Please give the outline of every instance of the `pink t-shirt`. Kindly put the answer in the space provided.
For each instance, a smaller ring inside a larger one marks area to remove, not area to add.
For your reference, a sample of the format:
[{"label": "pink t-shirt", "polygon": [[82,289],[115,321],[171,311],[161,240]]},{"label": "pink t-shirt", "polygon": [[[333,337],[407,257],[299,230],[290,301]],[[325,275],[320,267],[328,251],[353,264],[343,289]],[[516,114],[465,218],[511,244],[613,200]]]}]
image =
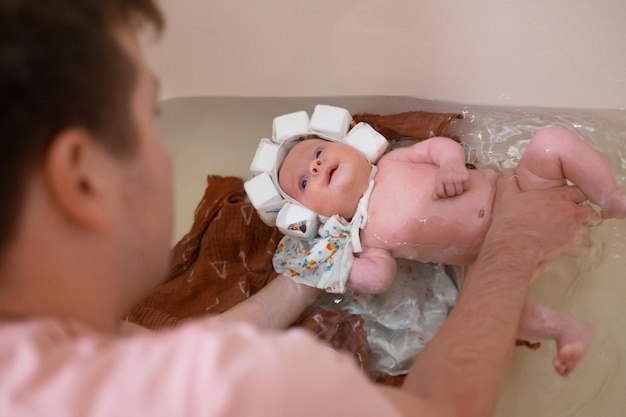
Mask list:
[{"label": "pink t-shirt", "polygon": [[175,330],[143,334],[125,338],[106,337],[79,324],[48,320],[17,321],[0,323],[0,416],[79,416],[84,417],[107,416],[238,416],[304,417],[309,416],[397,416],[397,412],[348,357],[335,352],[301,330],[290,330],[285,333],[264,332],[246,324],[223,323],[217,318],[187,323]]}]

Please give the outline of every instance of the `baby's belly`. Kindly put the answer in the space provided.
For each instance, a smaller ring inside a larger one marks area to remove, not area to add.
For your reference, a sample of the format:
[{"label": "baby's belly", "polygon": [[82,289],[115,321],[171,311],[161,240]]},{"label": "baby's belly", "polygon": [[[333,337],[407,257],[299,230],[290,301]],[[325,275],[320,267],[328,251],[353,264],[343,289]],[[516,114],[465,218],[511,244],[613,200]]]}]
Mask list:
[{"label": "baby's belly", "polygon": [[[384,176],[378,178],[368,210],[369,217],[366,229],[360,234],[364,245],[388,249],[394,257],[412,259],[423,262],[438,262],[459,265],[469,264],[474,261],[490,224],[494,193],[496,173],[492,171],[470,171],[470,180],[469,189],[462,194],[451,198],[432,200],[435,169],[419,170],[409,177],[398,177],[403,173],[386,170]],[[397,178],[413,178],[399,184]]]}]

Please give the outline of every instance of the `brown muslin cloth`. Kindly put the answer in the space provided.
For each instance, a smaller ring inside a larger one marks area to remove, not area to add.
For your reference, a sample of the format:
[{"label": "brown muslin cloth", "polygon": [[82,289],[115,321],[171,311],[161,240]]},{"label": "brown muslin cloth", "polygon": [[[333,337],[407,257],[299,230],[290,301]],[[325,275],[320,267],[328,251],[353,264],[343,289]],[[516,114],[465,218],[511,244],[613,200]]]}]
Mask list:
[{"label": "brown muslin cloth", "polygon": [[421,140],[436,136],[444,136],[446,129],[452,120],[464,117],[458,113],[438,113],[422,111],[406,111],[406,112],[384,115],[365,113],[352,115],[355,122],[365,122],[369,124],[390,141],[409,138],[410,139]]}]

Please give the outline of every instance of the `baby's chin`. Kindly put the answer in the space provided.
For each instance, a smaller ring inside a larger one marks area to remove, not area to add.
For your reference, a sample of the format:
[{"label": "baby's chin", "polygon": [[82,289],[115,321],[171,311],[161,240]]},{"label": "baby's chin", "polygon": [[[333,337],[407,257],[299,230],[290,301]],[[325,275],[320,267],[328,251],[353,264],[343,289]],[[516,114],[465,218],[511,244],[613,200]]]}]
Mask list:
[{"label": "baby's chin", "polygon": [[312,210],[315,211],[319,214],[326,217],[330,217],[336,215],[338,215],[348,221],[351,221],[356,211],[356,206],[352,209],[339,209],[331,211],[326,211],[324,210],[320,211]]}]

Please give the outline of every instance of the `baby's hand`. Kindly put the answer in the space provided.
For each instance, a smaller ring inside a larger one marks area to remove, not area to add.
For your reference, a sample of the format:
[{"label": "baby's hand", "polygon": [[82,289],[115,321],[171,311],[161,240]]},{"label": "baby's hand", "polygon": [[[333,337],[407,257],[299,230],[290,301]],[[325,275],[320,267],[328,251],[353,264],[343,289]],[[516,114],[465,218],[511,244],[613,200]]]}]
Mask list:
[{"label": "baby's hand", "polygon": [[435,190],[433,194],[433,201],[442,198],[453,197],[461,194],[469,188],[469,171],[463,166],[450,168],[440,168],[437,173],[436,178]]}]

